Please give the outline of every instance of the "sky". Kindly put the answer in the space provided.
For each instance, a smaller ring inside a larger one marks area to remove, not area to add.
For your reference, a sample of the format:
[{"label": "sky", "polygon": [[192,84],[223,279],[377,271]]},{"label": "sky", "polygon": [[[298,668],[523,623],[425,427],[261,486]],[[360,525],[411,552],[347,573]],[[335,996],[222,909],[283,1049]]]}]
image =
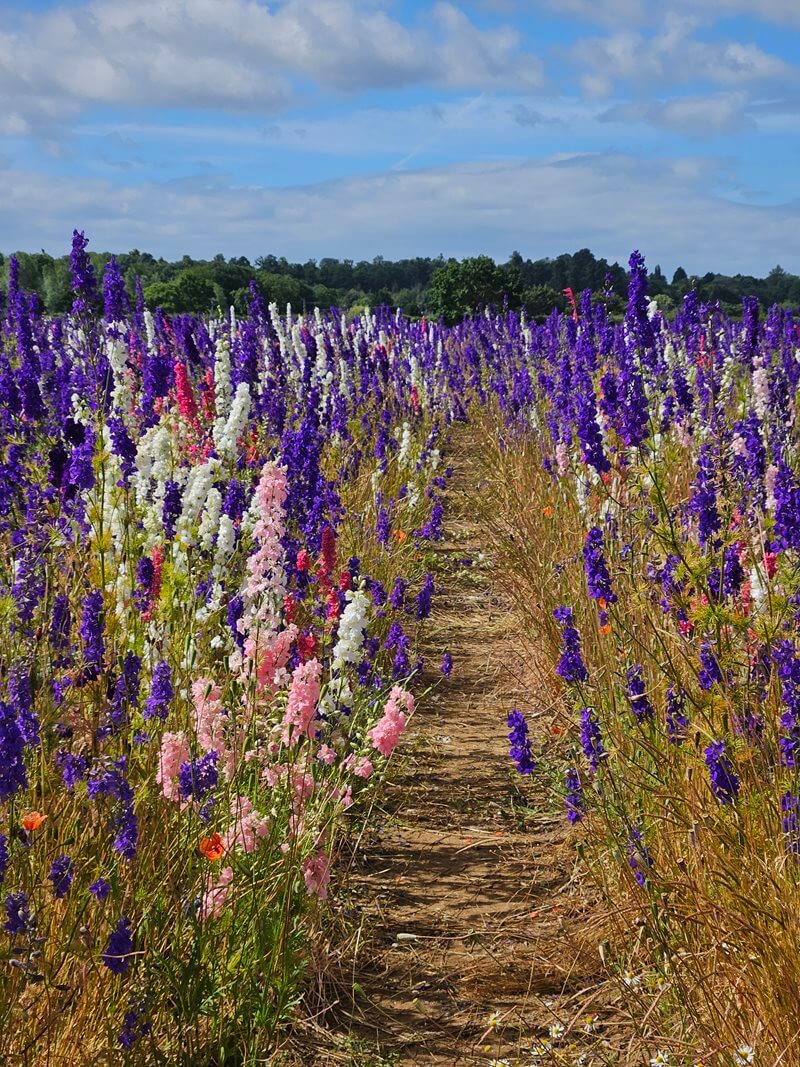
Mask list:
[{"label": "sky", "polygon": [[634,247],[664,270],[764,274],[777,264],[800,274],[800,0],[660,0],[296,0],[0,0],[0,249],[64,253],[74,228],[85,230],[94,251],[144,250],[170,258],[276,254],[291,260],[487,254],[504,261],[514,249],[533,259],[589,248],[597,255],[623,262]]}]

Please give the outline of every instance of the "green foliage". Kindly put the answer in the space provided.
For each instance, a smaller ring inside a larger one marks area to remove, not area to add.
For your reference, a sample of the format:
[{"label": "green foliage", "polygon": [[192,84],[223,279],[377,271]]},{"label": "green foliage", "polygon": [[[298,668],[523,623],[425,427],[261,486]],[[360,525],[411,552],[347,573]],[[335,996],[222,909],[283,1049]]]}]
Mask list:
[{"label": "green foliage", "polygon": [[489,256],[476,256],[461,261],[451,260],[436,270],[431,281],[427,302],[428,308],[435,317],[443,317],[448,324],[453,324],[477,309],[491,305],[500,307],[506,294],[512,307],[519,304],[518,276],[513,269],[498,267]]}]

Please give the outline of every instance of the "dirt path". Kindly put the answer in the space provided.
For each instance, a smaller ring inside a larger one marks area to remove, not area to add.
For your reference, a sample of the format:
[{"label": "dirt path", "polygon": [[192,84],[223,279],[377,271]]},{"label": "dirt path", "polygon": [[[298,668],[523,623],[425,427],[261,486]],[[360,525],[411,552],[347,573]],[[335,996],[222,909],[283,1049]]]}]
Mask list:
[{"label": "dirt path", "polygon": [[[551,1041],[551,1026],[567,1028],[553,1046],[598,1049],[616,1025],[597,954],[597,936],[586,935],[593,908],[573,879],[575,849],[568,843],[569,827],[544,784],[514,775],[509,761],[505,715],[516,704],[530,714],[533,730],[548,731],[551,715],[536,715],[537,699],[526,685],[510,610],[492,591],[491,572],[465,490],[475,479],[468,453],[457,458],[447,502],[447,520],[431,645],[452,650],[454,673],[418,708],[406,771],[387,791],[383,829],[363,845],[351,877],[350,904],[362,910],[362,935],[355,962],[356,997],[348,1018],[349,1041],[362,1041],[360,1064],[487,1064],[495,1056],[514,1061],[542,1041]],[[598,1034],[585,1034],[586,1015],[599,1011],[603,1025]],[[490,1014],[499,1013],[500,1025],[490,1026]]]}]

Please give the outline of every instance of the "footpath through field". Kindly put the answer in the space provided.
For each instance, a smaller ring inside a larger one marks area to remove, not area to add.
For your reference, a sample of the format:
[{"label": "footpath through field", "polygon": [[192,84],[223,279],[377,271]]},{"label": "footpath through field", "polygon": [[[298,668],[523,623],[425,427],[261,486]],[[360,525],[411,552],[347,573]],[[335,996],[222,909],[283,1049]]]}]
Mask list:
[{"label": "footpath through field", "polygon": [[511,610],[492,589],[491,546],[483,544],[468,494],[480,490],[468,447],[456,454],[448,496],[441,571],[429,652],[450,648],[455,664],[452,677],[421,703],[404,750],[410,754],[405,772],[388,790],[385,819],[372,817],[379,831],[363,844],[350,880],[351,901],[362,909],[362,933],[352,976],[356,991],[343,1025],[349,1032],[341,1053],[320,1063],[484,1064],[501,1057],[530,1064],[530,1049],[547,1041],[570,1055],[560,1062],[571,1062],[578,1051],[617,1044],[623,1027],[613,1005],[615,991],[604,982],[597,947],[598,935],[590,930],[594,908],[573,876],[575,855],[562,811],[554,807],[545,785],[511,774],[505,717],[515,704],[527,712],[534,730],[548,730],[552,716],[537,712],[536,694],[528,688]]}]

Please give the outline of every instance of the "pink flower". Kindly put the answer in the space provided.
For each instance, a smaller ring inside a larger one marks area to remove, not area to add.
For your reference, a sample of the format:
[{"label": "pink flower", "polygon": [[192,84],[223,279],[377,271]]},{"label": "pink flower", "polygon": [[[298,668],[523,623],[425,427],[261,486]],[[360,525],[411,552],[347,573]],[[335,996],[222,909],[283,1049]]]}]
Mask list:
[{"label": "pink flower", "polygon": [[369,778],[373,772],[373,765],[367,758],[360,758],[353,768],[353,774],[358,777],[365,779]]},{"label": "pink flower", "polygon": [[[410,693],[398,686],[394,686],[385,707],[383,716],[378,722],[367,734],[373,745],[381,754],[387,757],[391,755],[406,727],[408,718],[414,712],[414,698]],[[407,714],[401,710],[401,704],[405,707]]]},{"label": "pink flower", "polygon": [[234,818],[234,824],[222,837],[222,844],[227,852],[238,846],[246,853],[254,851],[259,841],[269,833],[269,820],[254,809],[252,802],[247,796],[238,796],[231,804],[231,814]]},{"label": "pink flower", "polygon": [[330,861],[324,851],[320,850],[304,860],[301,866],[303,876],[308,894],[316,897],[321,900],[326,899],[328,895],[327,887],[330,882]]},{"label": "pink flower", "polygon": [[200,745],[207,752],[213,750],[218,752],[226,746],[223,737],[223,730],[226,717],[221,706],[221,690],[208,678],[199,678],[193,683],[191,688],[195,711],[195,728]]},{"label": "pink flower", "polygon": [[318,660],[312,659],[298,665],[293,672],[291,687],[283,723],[286,728],[283,735],[284,744],[295,745],[303,735],[311,740],[317,731],[314,726],[317,704],[320,694],[320,680],[322,668]]},{"label": "pink flower", "polygon": [[176,802],[180,801],[180,796],[177,778],[181,763],[190,760],[190,747],[184,733],[181,731],[176,733],[165,732],[162,737],[156,781],[161,786],[163,795],[168,799]]},{"label": "pink flower", "polygon": [[210,918],[217,918],[225,904],[234,873],[232,868],[226,867],[220,870],[216,883],[204,894],[199,911],[201,921]]},{"label": "pink flower", "polygon": [[326,744],[321,744],[317,754],[317,759],[322,763],[328,766],[332,765],[336,760],[337,754],[335,749]]}]

